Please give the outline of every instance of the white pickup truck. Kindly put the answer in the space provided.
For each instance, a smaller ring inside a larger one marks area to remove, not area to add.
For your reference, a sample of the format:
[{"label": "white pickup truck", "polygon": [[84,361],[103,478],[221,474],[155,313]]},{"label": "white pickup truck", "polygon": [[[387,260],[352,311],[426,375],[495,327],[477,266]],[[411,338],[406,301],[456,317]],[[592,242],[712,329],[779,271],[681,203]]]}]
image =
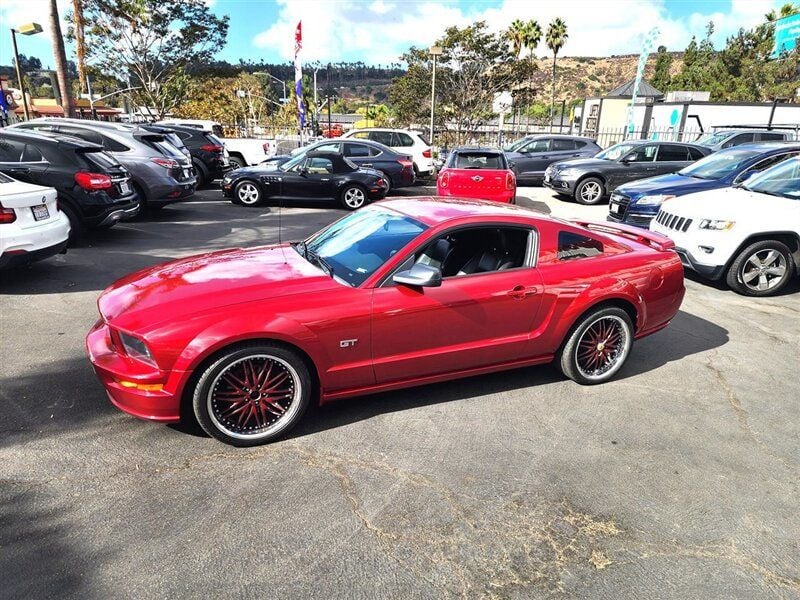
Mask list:
[{"label": "white pickup truck", "polygon": [[277,143],[275,139],[232,138],[224,137],[222,125],[214,121],[195,119],[171,119],[158,122],[157,125],[177,125],[197,128],[214,134],[222,140],[228,153],[230,162],[238,168],[257,164],[275,155],[277,151]]}]

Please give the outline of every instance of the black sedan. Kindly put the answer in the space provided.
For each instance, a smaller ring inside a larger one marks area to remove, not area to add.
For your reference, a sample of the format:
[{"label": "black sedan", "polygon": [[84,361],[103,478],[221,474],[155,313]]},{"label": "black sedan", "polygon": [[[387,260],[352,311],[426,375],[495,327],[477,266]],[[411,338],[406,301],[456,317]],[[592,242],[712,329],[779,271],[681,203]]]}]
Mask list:
[{"label": "black sedan", "polygon": [[345,209],[354,210],[364,206],[367,202],[384,198],[387,192],[385,176],[375,169],[360,168],[340,154],[331,152],[305,151],[279,166],[261,165],[237,169],[227,174],[222,181],[222,193],[234,203],[249,206],[256,206],[268,200],[281,204],[296,201],[321,200],[328,199],[338,201]]},{"label": "black sedan", "polygon": [[551,135],[537,135],[527,136],[519,140],[506,150],[506,156],[516,176],[518,183],[523,184],[541,183],[546,169],[552,163],[572,158],[585,157],[591,157],[602,150],[592,139],[575,136],[549,134]]},{"label": "black sedan", "polygon": [[415,176],[412,157],[399,153],[380,143],[364,140],[324,140],[310,145],[296,152],[292,155],[281,155],[273,157],[264,162],[277,166],[285,163],[290,160],[307,152],[330,152],[337,153],[345,157],[358,166],[378,170],[385,176],[387,187],[387,193],[391,188],[412,186],[415,182]]},{"label": "black sedan", "polygon": [[616,144],[601,152],[593,158],[578,158],[554,163],[545,170],[543,185],[553,189],[560,195],[572,197],[581,204],[591,205],[599,203],[620,185],[636,180],[676,172],[710,153],[710,149],[700,146],[677,142],[664,142],[644,140],[633,140]]}]

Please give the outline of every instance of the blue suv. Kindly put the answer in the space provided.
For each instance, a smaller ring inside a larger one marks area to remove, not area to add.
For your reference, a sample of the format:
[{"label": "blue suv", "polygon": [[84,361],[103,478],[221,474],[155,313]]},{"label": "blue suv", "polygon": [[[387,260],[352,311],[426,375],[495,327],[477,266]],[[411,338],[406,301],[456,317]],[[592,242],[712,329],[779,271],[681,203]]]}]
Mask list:
[{"label": "blue suv", "polygon": [[662,202],[672,198],[702,191],[729,187],[742,182],[751,176],[787,158],[800,154],[800,143],[764,142],[741,145],[714,153],[674,173],[631,182],[616,188],[610,199],[608,220],[648,229],[650,222],[656,215]]}]

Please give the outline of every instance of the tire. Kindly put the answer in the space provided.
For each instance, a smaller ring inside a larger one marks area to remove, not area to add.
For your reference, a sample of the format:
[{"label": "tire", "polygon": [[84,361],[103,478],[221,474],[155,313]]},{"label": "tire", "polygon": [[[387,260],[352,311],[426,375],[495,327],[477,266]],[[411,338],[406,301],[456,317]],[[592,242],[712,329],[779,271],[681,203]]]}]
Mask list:
[{"label": "tire", "polygon": [[596,205],[602,201],[605,194],[603,182],[599,178],[593,177],[587,177],[580,182],[576,187],[574,194],[574,199],[579,203],[585,205]]},{"label": "tire", "polygon": [[614,306],[595,310],[584,316],[572,330],[557,358],[561,371],[565,376],[582,385],[593,385],[606,382],[614,376],[622,366],[629,355],[633,340],[633,326],[627,312]]},{"label": "tire", "polygon": [[246,206],[257,206],[263,201],[263,193],[259,185],[255,182],[251,180],[243,180],[238,182],[234,188],[233,196],[234,202]]},{"label": "tire", "polygon": [[70,230],[68,239],[72,241],[84,234],[86,230],[86,226],[75,210],[64,202],[60,203],[60,210],[64,213],[68,220],[70,225]]},{"label": "tire", "polygon": [[205,172],[203,168],[197,163],[193,163],[193,168],[197,183],[196,185],[196,189],[200,189],[207,184],[207,177]]},{"label": "tire", "polygon": [[247,166],[244,161],[244,160],[238,157],[234,156],[229,156],[229,162],[233,169],[238,169]]},{"label": "tire", "polygon": [[304,360],[295,352],[282,346],[268,343],[254,343],[232,349],[206,367],[198,378],[192,393],[192,407],[197,422],[207,434],[227,444],[242,447],[261,445],[275,440],[290,430],[301,419],[313,396],[312,379]]},{"label": "tire", "polygon": [[729,267],[726,274],[726,282],[731,289],[740,294],[748,296],[759,297],[771,296],[779,292],[793,277],[795,270],[795,266],[791,251],[784,243],[776,240],[764,240],[749,245],[738,254]]},{"label": "tire", "polygon": [[392,181],[390,176],[384,172],[381,172],[383,180],[385,181],[387,185],[386,194],[388,196],[392,188]]},{"label": "tire", "polygon": [[367,204],[367,194],[365,189],[359,185],[352,184],[344,187],[340,195],[340,201],[343,207],[348,210],[356,210]]}]

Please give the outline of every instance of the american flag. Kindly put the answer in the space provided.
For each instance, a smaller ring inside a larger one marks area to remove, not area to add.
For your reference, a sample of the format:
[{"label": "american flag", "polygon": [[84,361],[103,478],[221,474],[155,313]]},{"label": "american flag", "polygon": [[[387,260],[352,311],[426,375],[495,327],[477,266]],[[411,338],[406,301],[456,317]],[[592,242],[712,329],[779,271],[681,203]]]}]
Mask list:
[{"label": "american flag", "polygon": [[300,52],[302,48],[302,21],[299,21],[295,31],[295,57],[294,61],[295,73],[295,89],[297,101],[298,113],[301,128],[305,126],[305,107],[303,102],[302,87],[302,69],[301,65]]}]

